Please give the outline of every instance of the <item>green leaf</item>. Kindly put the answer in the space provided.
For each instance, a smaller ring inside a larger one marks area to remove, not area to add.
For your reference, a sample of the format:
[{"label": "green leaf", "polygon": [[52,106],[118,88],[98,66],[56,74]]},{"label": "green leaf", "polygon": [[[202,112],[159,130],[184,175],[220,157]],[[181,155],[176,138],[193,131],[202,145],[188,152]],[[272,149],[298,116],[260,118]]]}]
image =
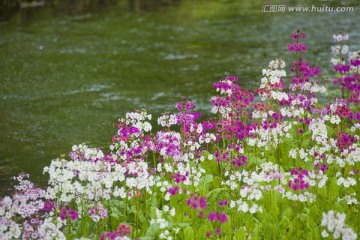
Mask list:
[{"label": "green leaf", "polygon": [[157,192],[153,192],[151,195],[151,201],[150,206],[153,207],[157,207]]},{"label": "green leaf", "polygon": [[[108,204],[111,206],[113,206],[119,209],[123,209],[124,207],[124,202],[116,199],[111,199]],[[105,205],[107,205],[107,202],[105,202]]]},{"label": "green leaf", "polygon": [[205,194],[205,193],[209,192],[210,189],[212,184],[213,179],[213,175],[209,174],[206,175],[201,177],[199,182],[198,185],[198,189],[199,189],[201,194]]},{"label": "green leaf", "polygon": [[212,183],[212,187],[213,189],[220,188],[221,188],[221,183],[223,179],[221,177],[217,176],[216,175],[213,179]]},{"label": "green leaf", "polygon": [[156,236],[159,230],[159,228],[158,224],[154,224],[150,225],[147,229],[146,234],[145,232],[145,237],[152,238],[150,239],[155,239]]},{"label": "green leaf", "polygon": [[185,228],[184,231],[184,239],[189,240],[193,240],[195,239],[194,232],[193,228],[190,226],[189,226]]},{"label": "green leaf", "polygon": [[198,230],[196,234],[196,239],[198,240],[202,240],[206,239],[206,233],[208,230],[209,229],[207,225],[202,225]]},{"label": "green leaf", "polygon": [[292,217],[293,213],[291,208],[289,207],[287,208],[282,212],[282,216],[288,218],[286,219],[290,219]]},{"label": "green leaf", "polygon": [[329,186],[328,197],[330,201],[331,201],[335,200],[338,196],[339,192],[339,185],[337,183],[337,179],[338,178],[334,177],[330,179],[329,180]]},{"label": "green leaf", "polygon": [[219,171],[218,163],[213,159],[214,160],[206,160],[200,163],[200,166],[204,169],[205,169],[207,173],[215,175],[218,175]]},{"label": "green leaf", "polygon": [[184,227],[190,226],[190,223],[176,223],[177,226]]},{"label": "green leaf", "polygon": [[156,219],[157,217],[156,216],[156,212],[157,208],[153,206],[151,206],[150,209],[150,216],[152,219]]},{"label": "green leaf", "polygon": [[140,223],[144,224],[148,219],[147,219],[141,210],[138,212],[138,216]]},{"label": "green leaf", "polygon": [[247,239],[245,229],[243,228],[241,228],[237,230],[234,235],[234,239]]},{"label": "green leaf", "polygon": [[[217,202],[219,200],[223,199],[228,198],[228,189],[226,188],[217,188],[212,190],[205,196],[207,196],[208,202],[213,203]],[[219,194],[222,193],[224,194]]]}]

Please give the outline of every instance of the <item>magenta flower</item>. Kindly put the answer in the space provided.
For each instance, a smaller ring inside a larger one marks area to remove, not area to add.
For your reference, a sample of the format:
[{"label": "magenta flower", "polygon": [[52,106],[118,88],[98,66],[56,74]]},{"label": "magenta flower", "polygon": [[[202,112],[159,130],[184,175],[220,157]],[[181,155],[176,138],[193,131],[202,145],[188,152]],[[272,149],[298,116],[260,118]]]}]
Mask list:
[{"label": "magenta flower", "polygon": [[177,110],[181,111],[182,110],[190,111],[194,109],[195,108],[195,104],[190,101],[186,99],[182,101],[177,103],[175,106]]},{"label": "magenta flower", "polygon": [[117,234],[121,236],[130,235],[131,231],[131,229],[129,225],[125,224],[121,224],[118,228],[117,230]]},{"label": "magenta flower", "polygon": [[220,235],[222,232],[223,231],[219,228],[216,228],[215,230],[215,234]]},{"label": "magenta flower", "polygon": [[206,202],[205,197],[201,197],[199,200],[199,207],[203,210],[207,207],[207,203]]},{"label": "magenta flower", "polygon": [[227,205],[228,204],[228,200],[226,199],[218,202],[218,206],[222,207]]},{"label": "magenta flower", "polygon": [[297,40],[301,38],[303,39],[307,36],[306,35],[305,33],[300,33],[300,31],[297,31],[296,33],[289,35],[295,40]]},{"label": "magenta flower", "polygon": [[209,221],[214,222],[216,219],[217,221],[217,213],[215,212],[211,212],[207,215],[209,216],[207,217]]},{"label": "magenta flower", "polygon": [[102,233],[100,240],[107,240],[105,239],[115,240],[117,236],[116,232],[106,232]]},{"label": "magenta flower", "polygon": [[339,132],[337,135],[337,141],[336,143],[339,148],[344,149],[348,148],[354,143],[358,141],[358,138],[349,134],[343,132]]},{"label": "magenta flower", "polygon": [[348,73],[350,70],[350,65],[342,64],[338,64],[334,66],[334,68],[337,72],[344,73]]},{"label": "magenta flower", "polygon": [[198,208],[200,208],[200,210],[204,210],[207,206],[206,199],[206,197],[200,197],[195,194],[195,195],[191,196],[193,197],[188,198],[186,202],[188,206],[189,206],[195,210]]},{"label": "magenta flower", "polygon": [[46,211],[51,211],[55,208],[54,203],[53,201],[49,200],[48,200],[44,202],[44,205],[43,210]]},{"label": "magenta flower", "polygon": [[179,187],[177,186],[175,186],[170,188],[169,187],[168,191],[171,196],[173,196],[177,194],[179,190]]},{"label": "magenta flower", "polygon": [[78,216],[77,210],[76,212],[74,209],[69,209],[67,213],[71,220],[73,221],[79,218],[79,214]]},{"label": "magenta flower", "polygon": [[65,207],[66,206],[63,206],[60,211],[59,214],[60,219],[63,221],[66,219],[67,215],[67,211]]},{"label": "magenta flower", "polygon": [[221,213],[221,212],[217,214],[217,221],[218,219],[221,223],[222,224],[228,221],[228,218],[226,214],[225,213]]},{"label": "magenta flower", "polygon": [[325,172],[328,168],[326,164],[322,164],[320,168],[321,171],[325,173]]},{"label": "magenta flower", "polygon": [[73,221],[79,218],[79,216],[76,210],[72,209],[68,209],[64,206],[63,206],[60,211],[59,214],[60,219],[63,221],[67,219],[68,217]]}]

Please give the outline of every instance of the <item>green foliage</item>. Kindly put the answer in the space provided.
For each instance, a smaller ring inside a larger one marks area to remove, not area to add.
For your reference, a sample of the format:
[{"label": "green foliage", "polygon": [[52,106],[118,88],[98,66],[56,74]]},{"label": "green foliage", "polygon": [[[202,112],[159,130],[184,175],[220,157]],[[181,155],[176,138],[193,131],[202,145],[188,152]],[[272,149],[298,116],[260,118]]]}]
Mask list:
[{"label": "green foliage", "polygon": [[195,240],[195,236],[193,228],[190,226],[186,226],[188,227],[185,227],[183,231],[184,233],[184,240],[188,240],[187,239],[191,240]]},{"label": "green foliage", "polygon": [[198,189],[200,193],[200,195],[204,195],[209,192],[209,191],[211,188],[213,179],[213,175],[209,174],[206,175],[202,177],[201,178],[198,184]]}]

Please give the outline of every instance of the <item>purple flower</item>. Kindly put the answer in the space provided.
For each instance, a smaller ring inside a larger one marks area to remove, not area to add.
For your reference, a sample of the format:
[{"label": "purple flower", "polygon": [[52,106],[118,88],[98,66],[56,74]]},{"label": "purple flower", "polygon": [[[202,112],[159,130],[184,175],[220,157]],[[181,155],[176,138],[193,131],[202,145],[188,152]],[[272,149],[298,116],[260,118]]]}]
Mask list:
[{"label": "purple flower", "polygon": [[46,211],[52,211],[54,208],[54,202],[50,200],[48,200],[44,202],[44,205],[43,210]]},{"label": "purple flower", "polygon": [[121,224],[118,228],[117,230],[117,234],[121,236],[130,235],[131,231],[131,229],[129,225],[125,224]]},{"label": "purple flower", "polygon": [[226,214],[225,213],[221,213],[221,212],[217,214],[217,220],[219,220],[222,224],[228,221],[228,218]]},{"label": "purple flower", "polygon": [[211,212],[207,215],[209,216],[207,217],[209,221],[214,222],[216,219],[217,221],[217,213],[215,212]]},{"label": "purple flower", "polygon": [[327,165],[326,164],[322,164],[320,168],[321,171],[324,172],[328,169]]},{"label": "purple flower", "polygon": [[172,196],[176,195],[179,189],[179,187],[178,186],[174,186],[174,187],[168,189],[169,194]]},{"label": "purple flower", "polygon": [[200,210],[204,210],[207,206],[206,199],[206,197],[200,197],[195,194],[193,196],[187,199],[186,204],[195,210],[198,208],[200,208]]},{"label": "purple flower", "polygon": [[63,221],[66,219],[67,215],[67,211],[65,207],[66,206],[63,206],[60,211],[59,214],[60,219]]},{"label": "purple flower", "polygon": [[219,228],[216,228],[215,230],[215,234],[220,235],[222,232],[223,231]]},{"label": "purple flower", "polygon": [[226,199],[218,202],[218,206],[222,207],[227,205],[228,204],[228,200]]},{"label": "purple flower", "polygon": [[79,216],[76,210],[72,209],[68,209],[64,206],[63,206],[60,211],[59,214],[60,219],[63,221],[67,219],[68,216],[72,221],[73,219],[73,221],[79,218]]},{"label": "purple flower", "polygon": [[73,220],[73,221],[79,218],[79,216],[77,212],[78,211],[73,210],[75,209],[69,209],[67,213],[71,220]]},{"label": "purple flower", "polygon": [[195,104],[190,101],[186,99],[182,101],[177,103],[175,106],[177,110],[181,111],[182,110],[190,111],[194,109],[195,108]]},{"label": "purple flower", "polygon": [[206,208],[207,207],[207,203],[206,202],[205,197],[201,197],[199,201],[199,205],[202,210]]},{"label": "purple flower", "polygon": [[346,73],[349,72],[350,69],[350,65],[342,64],[338,64],[334,66],[334,69],[338,72],[342,73]]},{"label": "purple flower", "polygon": [[115,240],[117,236],[116,232],[105,232],[101,234],[101,238],[99,239],[104,240],[108,239],[112,240]]}]

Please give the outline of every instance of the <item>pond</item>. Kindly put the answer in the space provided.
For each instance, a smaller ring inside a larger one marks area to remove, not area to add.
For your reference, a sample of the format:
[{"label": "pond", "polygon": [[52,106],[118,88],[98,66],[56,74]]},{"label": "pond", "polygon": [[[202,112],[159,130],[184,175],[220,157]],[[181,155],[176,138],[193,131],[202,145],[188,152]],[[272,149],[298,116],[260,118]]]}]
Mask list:
[{"label": "pond", "polygon": [[[307,33],[306,43],[310,46],[306,59],[320,67],[324,74],[332,71],[329,62],[333,33],[345,32],[350,34],[350,44],[353,50],[360,50],[359,19],[359,9],[354,1],[343,1],[337,6],[354,6],[354,12],[288,12],[264,12],[264,1],[175,0],[131,1],[118,1],[100,4],[104,1],[53,1],[49,6],[39,7],[25,6],[2,18],[0,27],[0,196],[10,190],[11,177],[20,172],[28,172],[36,184],[45,185],[47,177],[42,174],[42,170],[51,160],[69,152],[72,145],[82,143],[107,149],[116,130],[112,125],[127,112],[144,107],[156,118],[163,112],[174,110],[174,104],[185,96],[197,103],[197,109],[209,115],[210,104],[209,99],[215,92],[211,84],[229,75],[239,76],[240,83],[245,89],[253,90],[258,87],[262,68],[266,68],[269,61],[276,58],[282,58],[290,61],[294,58],[287,50],[290,34],[299,29]],[[322,1],[300,1],[303,6],[324,6]],[[284,6],[295,6],[297,1],[282,1]]]}]

